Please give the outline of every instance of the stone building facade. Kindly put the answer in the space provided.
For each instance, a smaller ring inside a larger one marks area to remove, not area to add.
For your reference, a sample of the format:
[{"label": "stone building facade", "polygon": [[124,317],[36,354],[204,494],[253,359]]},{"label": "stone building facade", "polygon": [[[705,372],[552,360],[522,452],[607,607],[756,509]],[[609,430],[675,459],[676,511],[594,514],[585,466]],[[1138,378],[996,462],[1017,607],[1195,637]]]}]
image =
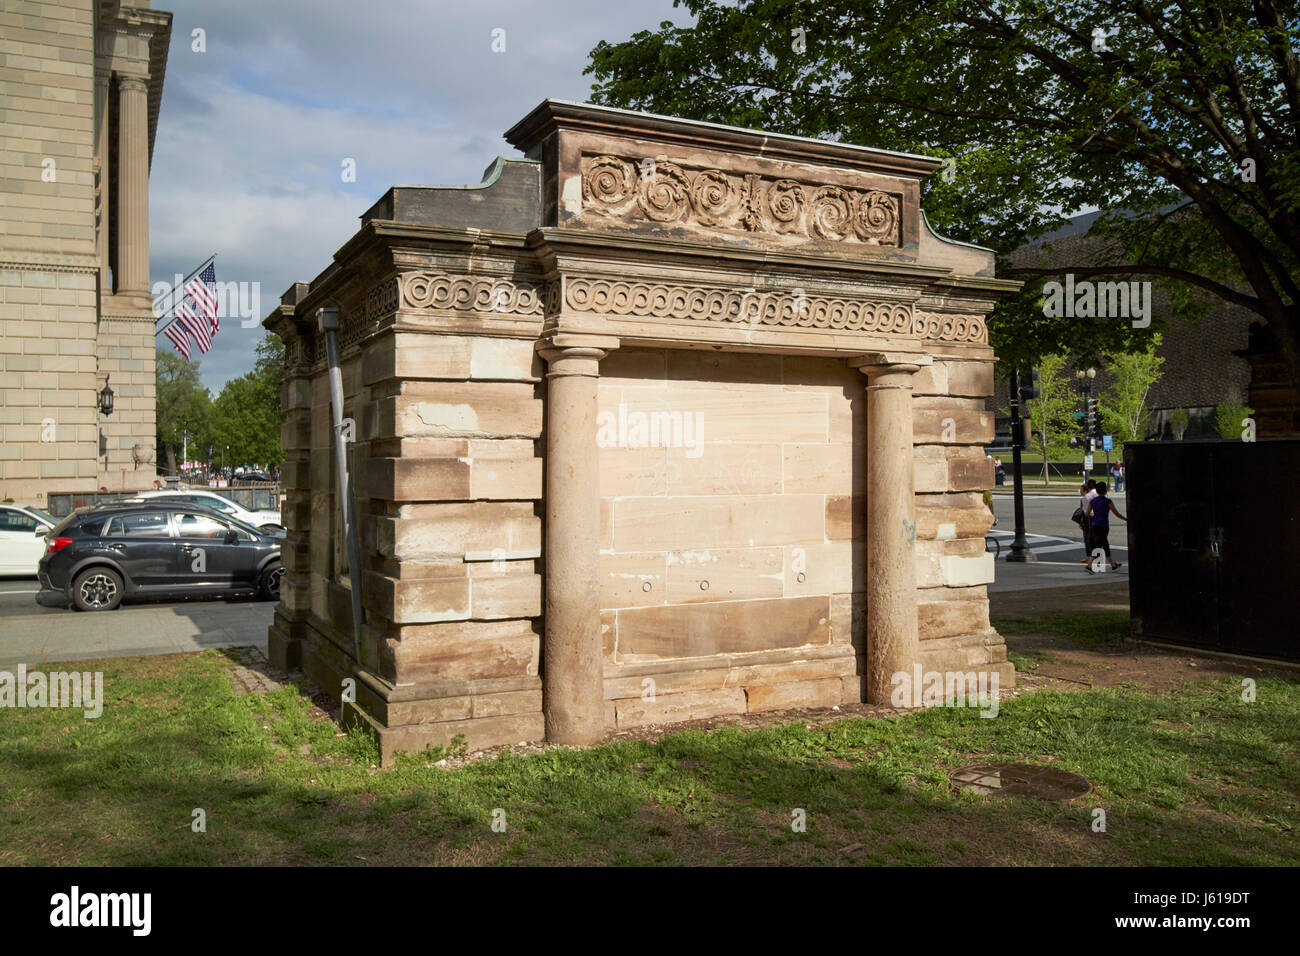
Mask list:
[{"label": "stone building facade", "polygon": [[[30,0],[0,7],[0,176],[5,201],[0,206],[0,497],[42,506],[48,493],[148,488],[154,476],[154,319],[149,279],[148,178],[170,36],[171,14],[113,0]],[[112,415],[100,415],[98,395],[107,382],[116,397]]]},{"label": "stone building facade", "polygon": [[[992,519],[980,496],[994,478],[981,447],[992,438],[993,361],[983,317],[1013,284],[994,277],[991,252],[932,234],[919,207],[920,180],[939,165],[929,158],[549,100],[505,134],[526,158],[496,160],[478,187],[394,187],[362,217],[362,227],[314,282],[296,284],[263,324],[285,340],[285,577],[269,641],[274,664],[302,668],[380,736],[384,758],[463,736],[474,747],[529,740],[587,744],[616,729],[725,714],[889,699],[896,674],[996,671],[1004,688],[1015,681],[1001,637],[990,627],[986,589],[994,570],[982,538]],[[339,309],[344,440],[358,517],[363,625],[354,645],[349,551],[344,541],[322,309]]]}]

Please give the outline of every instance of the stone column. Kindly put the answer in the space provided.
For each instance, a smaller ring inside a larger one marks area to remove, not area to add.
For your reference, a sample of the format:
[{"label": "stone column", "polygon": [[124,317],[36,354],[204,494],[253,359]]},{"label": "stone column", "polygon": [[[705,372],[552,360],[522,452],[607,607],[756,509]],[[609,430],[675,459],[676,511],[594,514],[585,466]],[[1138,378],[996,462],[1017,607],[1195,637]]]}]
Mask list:
[{"label": "stone column", "polygon": [[889,704],[895,673],[912,674],[914,664],[920,661],[914,547],[916,529],[912,403],[912,376],[921,366],[931,364],[931,357],[918,353],[890,353],[869,353],[849,363],[867,375],[867,677],[867,700],[874,704]]},{"label": "stone column", "polygon": [[118,293],[149,295],[148,177],[149,173],[148,106],[147,81],[139,76],[118,75],[119,106],[119,172],[117,257],[115,278]]},{"label": "stone column", "polygon": [[599,361],[618,344],[617,338],[556,334],[539,351],[550,367],[547,373],[546,418],[544,586],[543,705],[547,741],[583,745],[598,742],[604,735],[603,652],[600,628],[599,573],[600,506],[597,431]]}]

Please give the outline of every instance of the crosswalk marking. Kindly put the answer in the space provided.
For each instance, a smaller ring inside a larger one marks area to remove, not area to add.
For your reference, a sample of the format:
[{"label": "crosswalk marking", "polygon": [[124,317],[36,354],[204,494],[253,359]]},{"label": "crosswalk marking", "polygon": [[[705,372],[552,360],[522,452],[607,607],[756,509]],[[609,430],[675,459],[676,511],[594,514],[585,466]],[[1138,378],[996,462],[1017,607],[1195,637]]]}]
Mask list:
[{"label": "crosswalk marking", "polygon": [[[1026,533],[1026,538],[1029,542],[1032,551],[1036,554],[1047,554],[1071,550],[1081,550],[1083,546],[1080,540],[1051,535]],[[996,537],[1003,542],[1014,537],[1014,531],[990,530],[987,535]],[[1111,551],[1128,551],[1127,545],[1112,544]]]}]

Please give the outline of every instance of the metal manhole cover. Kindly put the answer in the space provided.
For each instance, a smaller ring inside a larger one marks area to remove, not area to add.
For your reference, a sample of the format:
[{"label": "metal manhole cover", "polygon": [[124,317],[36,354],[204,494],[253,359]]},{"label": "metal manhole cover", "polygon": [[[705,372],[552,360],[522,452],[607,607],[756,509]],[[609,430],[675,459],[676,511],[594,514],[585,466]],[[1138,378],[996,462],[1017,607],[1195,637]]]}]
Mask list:
[{"label": "metal manhole cover", "polygon": [[949,778],[955,787],[982,794],[1027,797],[1051,801],[1073,800],[1092,791],[1092,784],[1084,777],[1050,767],[1011,763],[972,764],[953,771]]}]

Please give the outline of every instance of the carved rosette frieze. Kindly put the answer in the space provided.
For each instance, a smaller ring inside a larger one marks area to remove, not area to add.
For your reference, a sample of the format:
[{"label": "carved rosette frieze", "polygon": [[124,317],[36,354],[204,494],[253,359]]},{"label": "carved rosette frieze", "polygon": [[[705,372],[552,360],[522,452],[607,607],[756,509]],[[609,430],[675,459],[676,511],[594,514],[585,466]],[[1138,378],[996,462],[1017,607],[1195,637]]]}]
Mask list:
[{"label": "carved rosette frieze", "polygon": [[901,195],[878,190],[864,190],[749,174],[737,174],[714,168],[695,167],[659,160],[638,161],[613,155],[585,156],[582,161],[583,211],[623,220],[643,219],[662,224],[688,224],[709,228],[844,243],[897,247],[901,245]]},{"label": "carved rosette frieze", "polygon": [[519,315],[542,315],[544,292],[540,284],[489,276],[451,275],[420,272],[402,273],[399,279],[401,309],[420,309],[503,313]]}]

